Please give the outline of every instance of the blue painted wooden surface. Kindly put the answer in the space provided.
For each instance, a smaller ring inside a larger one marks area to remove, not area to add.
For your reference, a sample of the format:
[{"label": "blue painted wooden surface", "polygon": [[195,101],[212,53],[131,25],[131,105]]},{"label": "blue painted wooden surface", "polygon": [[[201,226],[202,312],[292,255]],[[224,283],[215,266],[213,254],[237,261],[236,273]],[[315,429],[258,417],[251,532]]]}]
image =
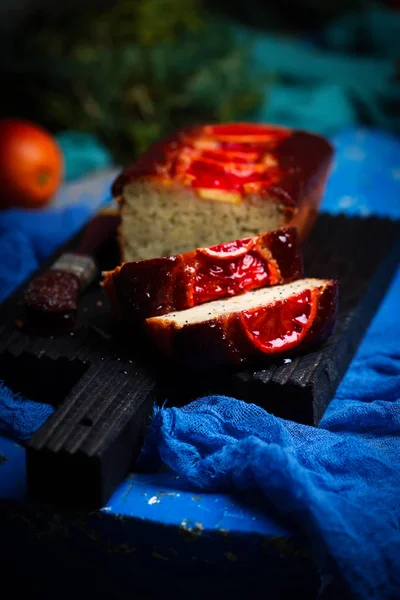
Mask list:
[{"label": "blue painted wooden surface", "polygon": [[[226,536],[233,534],[252,534],[265,537],[287,537],[292,533],[262,511],[255,498],[249,505],[249,498],[236,499],[227,494],[198,494],[181,486],[178,476],[171,472],[165,471],[153,474],[130,474],[119,486],[106,505],[99,512],[103,515],[117,516],[122,519],[129,518],[133,520],[147,521],[168,526],[176,526],[188,537],[200,537],[205,532],[213,532]],[[21,446],[0,436],[0,499],[26,500],[25,449]]]},{"label": "blue painted wooden surface", "polygon": [[[34,506],[26,501],[24,448],[0,437],[0,563],[3,567],[1,584],[18,585],[20,593],[29,593],[31,597],[53,600],[56,589],[57,600],[68,599],[80,589],[79,598],[93,595],[93,579],[82,580],[82,573],[91,573],[95,580],[96,598],[115,598],[133,587],[137,597],[155,598],[166,590],[177,598],[203,599],[208,593],[228,595],[233,598],[244,595],[259,585],[260,575],[267,575],[270,598],[293,598],[300,587],[310,597],[314,596],[317,580],[309,551],[303,539],[267,514],[261,498],[245,496],[235,497],[225,494],[196,494],[180,485],[175,473],[162,472],[151,475],[133,474],[129,475],[101,510],[90,512],[72,512],[49,506]],[[43,589],[41,574],[44,568],[46,584]]]}]

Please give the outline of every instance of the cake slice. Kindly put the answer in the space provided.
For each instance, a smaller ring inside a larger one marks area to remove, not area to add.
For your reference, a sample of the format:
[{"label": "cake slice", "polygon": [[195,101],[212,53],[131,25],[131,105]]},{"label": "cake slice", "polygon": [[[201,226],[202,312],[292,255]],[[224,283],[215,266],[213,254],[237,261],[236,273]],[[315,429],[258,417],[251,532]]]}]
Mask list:
[{"label": "cake slice", "polygon": [[161,351],[178,364],[197,370],[227,365],[240,365],[301,349],[327,337],[333,328],[337,312],[338,286],[336,281],[307,278],[298,280],[288,284],[255,290],[241,295],[204,304],[185,310],[147,319],[146,324],[147,331],[153,342]]},{"label": "cake slice", "polygon": [[131,166],[124,170],[111,187],[113,195],[118,201],[121,215],[120,240],[122,261],[128,262],[178,254],[200,247],[206,247],[232,240],[250,237],[288,225],[297,226],[302,240],[306,237],[314,223],[323,194],[333,155],[333,147],[324,137],[310,133],[271,125],[250,123],[234,123],[188,127],[153,145]]},{"label": "cake slice", "polygon": [[207,248],[201,248],[179,255],[126,263],[112,271],[106,272],[102,284],[105,292],[110,299],[116,316],[125,322],[133,322],[142,319],[188,308],[221,298],[241,294],[257,288],[285,283],[302,277],[303,269],[300,244],[296,228],[284,228],[258,236],[239,240]]}]

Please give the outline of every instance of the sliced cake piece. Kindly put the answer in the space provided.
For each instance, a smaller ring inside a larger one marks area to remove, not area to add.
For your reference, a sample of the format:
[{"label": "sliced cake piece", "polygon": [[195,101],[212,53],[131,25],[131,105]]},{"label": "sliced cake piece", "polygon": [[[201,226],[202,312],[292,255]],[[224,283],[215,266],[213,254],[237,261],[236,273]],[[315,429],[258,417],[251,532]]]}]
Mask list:
[{"label": "sliced cake piece", "polygon": [[266,124],[244,123],[230,123],[188,127],[153,145],[117,178],[112,187],[113,196],[119,201],[121,217],[120,237],[122,261],[134,261],[183,253],[197,247],[207,247],[223,242],[253,236],[288,225],[296,225],[303,240],[314,223],[323,194],[333,155],[333,148],[325,138],[315,134]]},{"label": "sliced cake piece", "polygon": [[111,300],[116,316],[125,321],[132,321],[188,308],[224,297],[232,296],[262,287],[285,283],[302,277],[303,269],[300,245],[296,228],[284,228],[255,237],[243,239],[207,248],[200,248],[184,254],[136,262],[126,263],[105,274],[103,285],[104,290]]},{"label": "sliced cake piece", "polygon": [[156,346],[164,353],[176,362],[197,370],[225,365],[239,365],[300,349],[310,344],[324,339],[332,331],[337,313],[338,285],[336,281],[309,278],[299,280],[283,285],[260,289],[226,299],[218,300],[185,310],[147,319],[146,324],[148,332]]}]

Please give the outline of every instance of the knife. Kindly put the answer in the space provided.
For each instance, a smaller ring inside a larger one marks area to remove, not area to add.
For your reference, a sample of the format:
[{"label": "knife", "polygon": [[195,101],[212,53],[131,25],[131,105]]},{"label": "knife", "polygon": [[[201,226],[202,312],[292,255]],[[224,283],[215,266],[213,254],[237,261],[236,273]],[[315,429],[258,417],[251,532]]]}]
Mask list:
[{"label": "knife", "polygon": [[28,311],[36,316],[41,316],[51,320],[61,317],[66,319],[75,316],[80,296],[95,279],[99,273],[99,268],[97,264],[97,256],[101,247],[116,231],[120,221],[117,209],[113,207],[107,206],[98,212],[87,224],[80,239],[78,246],[74,249],[61,254],[45,272],[33,278],[27,287],[24,296],[24,304]]}]

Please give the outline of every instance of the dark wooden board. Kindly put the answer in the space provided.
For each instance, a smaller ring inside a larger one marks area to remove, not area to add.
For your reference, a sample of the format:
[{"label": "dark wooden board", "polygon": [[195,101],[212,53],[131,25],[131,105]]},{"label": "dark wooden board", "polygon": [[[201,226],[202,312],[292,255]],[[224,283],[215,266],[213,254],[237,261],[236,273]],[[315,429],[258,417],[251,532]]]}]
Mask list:
[{"label": "dark wooden board", "polygon": [[[132,466],[140,447],[143,431],[155,401],[169,400],[169,405],[185,403],[204,394],[226,394],[259,404],[276,415],[312,425],[318,424],[353,356],[365,331],[386,291],[400,258],[400,223],[386,219],[321,215],[311,236],[304,246],[306,275],[340,280],[339,315],[335,332],[326,342],[303,354],[273,360],[260,367],[210,376],[192,374],[172,370],[162,361],[133,333],[126,339],[111,321],[107,302],[96,282],[86,293],[80,303],[78,319],[73,329],[50,338],[16,326],[27,321],[21,301],[24,285],[0,308],[0,377],[13,389],[33,399],[52,403],[58,408],[27,445],[28,494],[33,501],[95,506],[102,505]],[[109,269],[116,257],[111,246],[102,254],[109,259],[102,266]],[[76,244],[76,238],[68,246],[68,250]]]}]

